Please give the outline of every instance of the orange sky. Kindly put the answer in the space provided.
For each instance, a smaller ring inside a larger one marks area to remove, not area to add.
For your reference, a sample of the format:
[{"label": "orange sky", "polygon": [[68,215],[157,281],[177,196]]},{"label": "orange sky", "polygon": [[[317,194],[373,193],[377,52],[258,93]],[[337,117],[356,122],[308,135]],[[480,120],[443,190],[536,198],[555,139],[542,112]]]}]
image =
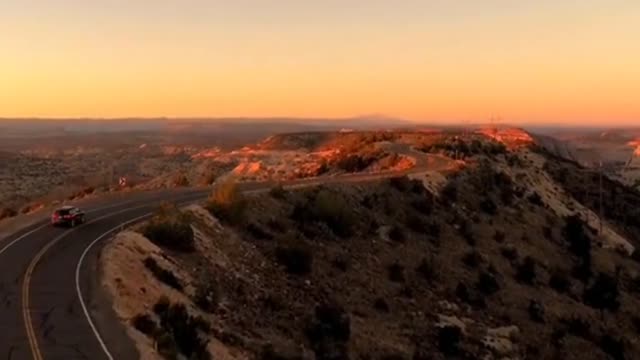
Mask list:
[{"label": "orange sky", "polygon": [[290,0],[240,0],[236,1],[190,0],[123,1],[87,2],[74,0],[40,1],[32,0],[6,0],[0,4],[0,117],[139,117],[275,116],[344,117],[374,112],[421,121],[482,121],[496,114],[511,122],[545,123],[640,124],[640,2],[616,0],[548,1],[474,0],[442,1],[329,0],[315,3]]}]

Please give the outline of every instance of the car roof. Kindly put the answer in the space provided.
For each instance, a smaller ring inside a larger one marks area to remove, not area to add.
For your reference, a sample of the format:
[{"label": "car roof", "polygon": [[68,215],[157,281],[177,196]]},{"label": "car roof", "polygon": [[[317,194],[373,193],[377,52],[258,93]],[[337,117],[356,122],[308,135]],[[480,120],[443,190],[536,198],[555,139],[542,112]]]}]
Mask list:
[{"label": "car roof", "polygon": [[69,210],[77,208],[74,206],[66,205],[68,206],[64,206],[58,209],[59,210]]}]

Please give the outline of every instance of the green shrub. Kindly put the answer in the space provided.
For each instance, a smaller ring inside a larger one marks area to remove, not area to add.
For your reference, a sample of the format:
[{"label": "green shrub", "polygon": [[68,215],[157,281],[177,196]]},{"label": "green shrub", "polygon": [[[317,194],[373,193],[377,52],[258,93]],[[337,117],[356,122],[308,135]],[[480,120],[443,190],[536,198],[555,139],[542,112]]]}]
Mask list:
[{"label": "green shrub", "polygon": [[457,298],[475,308],[480,309],[486,308],[486,303],[482,293],[480,293],[468,287],[464,282],[459,282],[455,290],[455,294]]},{"label": "green shrub", "polygon": [[212,184],[215,182],[216,178],[217,177],[215,172],[213,171],[208,171],[205,173],[200,177],[200,181],[201,185],[203,185],[207,186]]},{"label": "green shrub", "polygon": [[235,225],[239,225],[244,223],[247,203],[233,180],[229,180],[218,184],[210,195],[206,207],[212,214],[222,221]]},{"label": "green shrub", "polygon": [[175,175],[173,179],[173,185],[177,187],[184,187],[189,186],[190,183],[187,177],[184,173],[180,172]]},{"label": "green shrub", "polygon": [[428,228],[429,224],[424,216],[413,214],[415,213],[411,213],[406,216],[405,221],[406,226],[413,231],[417,233],[423,233]]},{"label": "green shrub", "polygon": [[442,188],[440,194],[442,198],[445,202],[454,202],[458,200],[458,186],[456,182],[452,180],[451,180]]},{"label": "green shrub", "polygon": [[480,202],[480,209],[487,214],[491,215],[495,215],[497,213],[498,209],[497,205],[495,203],[491,198],[487,197]]},{"label": "green shrub", "polygon": [[617,311],[620,306],[618,285],[616,279],[609,275],[604,273],[600,273],[592,284],[585,289],[583,295],[583,302],[587,305],[597,309],[604,310]]},{"label": "green shrub", "polygon": [[433,211],[433,200],[429,193],[429,197],[420,198],[415,200],[411,202],[411,206],[417,211],[424,215],[430,215]]},{"label": "green shrub", "polygon": [[483,262],[482,257],[478,251],[474,250],[468,252],[463,255],[462,261],[467,267],[472,268],[476,268]]},{"label": "green shrub", "polygon": [[183,291],[183,287],[180,281],[173,272],[162,267],[158,264],[156,260],[151,257],[145,257],[144,264],[147,269],[151,271],[155,278],[167,285],[179,291]]},{"label": "green shrub", "polygon": [[394,282],[401,283],[405,281],[404,267],[396,262],[388,266],[388,277],[390,281]]},{"label": "green shrub", "polygon": [[270,196],[277,199],[285,199],[287,194],[287,192],[281,184],[278,184],[270,189],[269,192]]},{"label": "green shrub", "polygon": [[407,237],[403,228],[397,225],[393,225],[389,231],[388,235],[391,240],[397,242],[403,242],[405,241]]},{"label": "green shrub", "polygon": [[201,309],[206,312],[212,313],[216,311],[219,305],[221,296],[219,287],[216,281],[212,278],[202,278],[196,287],[194,297],[194,303]]},{"label": "green shrub", "polygon": [[503,257],[504,257],[512,262],[516,261],[519,257],[520,256],[517,247],[516,247],[512,245],[505,245],[500,248],[501,253]]},{"label": "green shrub", "polygon": [[158,212],[142,229],[142,234],[156,245],[167,248],[171,250],[185,252],[190,252],[195,250],[195,239],[193,230],[191,226],[192,219],[188,214],[184,214],[174,207],[170,208],[163,207]]},{"label": "green shrub", "polygon": [[356,222],[356,218],[346,198],[341,194],[322,189],[304,201],[296,205],[291,218],[302,225],[317,222],[323,223],[327,225],[335,235],[342,237],[349,237],[354,233]]},{"label": "green shrub", "polygon": [[[399,191],[403,192],[407,192],[411,191],[416,188],[416,183],[407,176],[405,175],[406,176],[401,176],[393,177],[388,180],[389,185],[393,188]],[[421,184],[420,182],[420,186],[424,186]]]},{"label": "green shrub", "polygon": [[527,198],[531,204],[539,206],[544,206],[544,203],[541,197],[537,192],[534,192],[530,194]]},{"label": "green shrub", "polygon": [[352,154],[338,160],[336,164],[336,167],[347,172],[359,172],[365,169],[375,162],[380,154],[367,154],[363,155],[359,154]]},{"label": "green shrub", "polygon": [[429,258],[423,258],[419,265],[417,266],[416,271],[419,275],[429,283],[433,282],[439,278],[439,273],[440,269],[433,256]]},{"label": "green shrub", "polygon": [[267,344],[262,347],[260,355],[257,359],[260,360],[300,360],[304,359],[303,355],[300,353],[299,349],[293,347],[289,347],[282,345],[276,347],[272,344]]},{"label": "green shrub", "polygon": [[588,321],[576,315],[574,315],[560,320],[565,326],[566,332],[574,336],[587,340],[592,340],[593,336],[591,332],[591,327]]},{"label": "green shrub", "polygon": [[4,208],[0,210],[0,220],[2,220],[8,218],[14,217],[18,215],[17,211],[11,208]]},{"label": "green shrub", "polygon": [[314,315],[308,323],[306,329],[306,335],[309,342],[316,355],[316,359],[348,359],[347,345],[351,335],[350,316],[340,305],[332,303],[327,303],[316,306]]},{"label": "green shrub", "polygon": [[566,218],[565,226],[563,231],[565,239],[569,244],[569,248],[571,252],[580,257],[586,257],[590,255],[591,249],[591,241],[585,230],[586,224],[578,215],[573,215]]},{"label": "green shrub", "polygon": [[459,327],[451,325],[447,325],[439,329],[437,337],[438,343],[438,348],[444,355],[449,356],[457,355],[460,351],[459,347],[463,337],[463,333]]},{"label": "green shrub", "polygon": [[305,275],[312,272],[313,256],[311,251],[304,243],[297,243],[289,242],[291,243],[277,246],[276,251],[276,259],[278,263],[284,267],[287,273],[295,275]]},{"label": "green shrub", "polygon": [[530,285],[534,285],[536,278],[536,262],[532,257],[528,256],[524,258],[522,263],[517,266],[516,273],[516,278],[519,282]]},{"label": "green shrub", "polygon": [[162,305],[153,307],[160,319],[160,325],[169,338],[164,340],[168,344],[166,348],[170,348],[171,338],[178,351],[188,359],[209,360],[210,356],[207,349],[208,340],[201,336],[200,332],[205,332],[209,330],[209,325],[203,319],[194,317],[189,314],[185,305],[181,304],[167,304],[165,299],[161,299]]},{"label": "green shrub", "polygon": [[482,271],[479,275],[477,285],[478,290],[482,292],[483,294],[488,295],[492,295],[500,290],[500,286],[495,276],[488,272]]},{"label": "green shrub", "polygon": [[269,240],[273,239],[273,235],[262,227],[260,224],[257,224],[252,222],[245,226],[248,233],[257,239],[264,240]]},{"label": "green shrub", "polygon": [[569,278],[565,271],[557,270],[551,274],[549,281],[549,286],[553,289],[559,293],[567,293],[571,287],[571,283]]},{"label": "green shrub", "polygon": [[155,321],[147,314],[139,314],[134,317],[131,321],[132,325],[139,331],[146,335],[150,336],[154,335],[157,331],[157,325]]},{"label": "green shrub", "polygon": [[540,323],[544,323],[544,319],[545,311],[544,306],[539,302],[535,300],[530,300],[528,308],[529,318],[533,321]]},{"label": "green shrub", "polygon": [[385,313],[389,313],[390,309],[390,307],[388,303],[385,299],[381,298],[376,298],[373,305],[374,309],[378,311],[379,312]]},{"label": "green shrub", "polygon": [[609,334],[604,334],[600,340],[600,345],[601,349],[613,359],[616,360],[622,360],[626,359],[625,354],[625,345],[623,340],[615,338]]}]

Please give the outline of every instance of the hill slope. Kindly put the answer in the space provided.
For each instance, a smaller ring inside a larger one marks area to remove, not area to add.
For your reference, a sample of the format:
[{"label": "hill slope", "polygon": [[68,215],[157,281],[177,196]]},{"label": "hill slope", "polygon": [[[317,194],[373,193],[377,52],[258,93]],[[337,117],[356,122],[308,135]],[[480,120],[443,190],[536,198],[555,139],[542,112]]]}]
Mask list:
[{"label": "hill slope", "polygon": [[[640,332],[640,265],[635,247],[639,246],[640,212],[636,209],[640,194],[608,178],[603,183],[606,194],[603,229],[599,234],[598,208],[592,189],[595,179],[589,170],[538,148],[536,153],[525,147],[512,149],[460,143],[460,138],[451,138],[425,147],[422,151],[448,151],[463,159],[465,167],[438,182],[429,176],[295,189],[275,188],[268,192],[242,196],[230,186],[220,188],[206,208],[190,208],[191,216],[166,218],[175,212],[162,212],[151,224],[188,224],[195,229],[191,237],[183,230],[173,243],[169,232],[159,239],[148,226],[138,230],[146,236],[121,237],[106,249],[105,256],[113,261],[104,276],[123,318],[145,315],[145,324],[160,328],[150,332],[138,322],[130,324],[132,334],[146,353],[154,354],[153,340],[164,339],[159,351],[165,355],[179,352],[233,359],[257,358],[264,359],[500,359],[504,358],[619,359],[640,357],[637,336]],[[164,293],[170,304],[186,303],[186,313],[196,320],[190,342],[175,334],[166,312],[155,305]],[[120,280],[114,271],[124,266],[132,276]],[[158,266],[149,266],[151,256]],[[139,286],[149,290],[140,295]]]}]

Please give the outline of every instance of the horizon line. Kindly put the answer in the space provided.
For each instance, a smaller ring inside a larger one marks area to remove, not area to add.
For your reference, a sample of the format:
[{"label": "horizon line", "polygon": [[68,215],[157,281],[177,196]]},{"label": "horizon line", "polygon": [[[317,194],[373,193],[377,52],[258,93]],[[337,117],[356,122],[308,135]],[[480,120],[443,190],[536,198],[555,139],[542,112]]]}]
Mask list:
[{"label": "horizon line", "polygon": [[576,123],[572,122],[553,121],[537,123],[533,121],[508,121],[500,120],[496,122],[491,120],[491,116],[485,121],[471,120],[419,120],[376,114],[371,115],[359,115],[348,117],[331,117],[279,116],[157,116],[127,116],[109,117],[87,116],[28,116],[6,117],[0,116],[0,122],[7,121],[92,121],[100,122],[105,121],[190,121],[221,121],[225,120],[246,121],[279,121],[284,122],[307,121],[324,121],[329,122],[352,121],[388,121],[392,123],[402,123],[407,125],[426,126],[468,126],[489,125],[502,126],[525,127],[592,128],[640,128],[636,125],[619,123],[611,123],[593,124]]}]

